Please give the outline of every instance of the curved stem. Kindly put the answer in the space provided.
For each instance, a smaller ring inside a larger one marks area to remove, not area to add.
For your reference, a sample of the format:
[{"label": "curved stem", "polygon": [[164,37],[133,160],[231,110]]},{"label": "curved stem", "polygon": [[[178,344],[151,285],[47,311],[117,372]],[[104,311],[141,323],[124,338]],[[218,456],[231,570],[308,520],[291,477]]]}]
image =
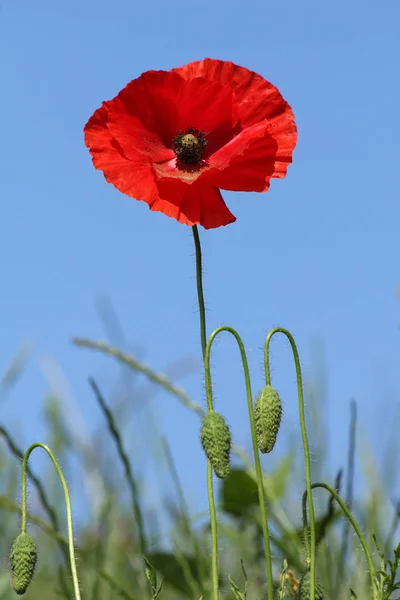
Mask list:
[{"label": "curved stem", "polygon": [[[60,531],[60,526],[58,516],[56,511],[49,501],[42,483],[40,479],[35,476],[28,464],[27,469],[27,475],[36,488],[40,501],[49,518],[54,530],[58,532]],[[11,437],[9,433],[5,428],[0,426],[0,434],[4,437],[10,451],[22,462],[24,454]],[[66,578],[65,572],[62,568],[58,571],[60,586],[64,596],[69,600],[70,594],[69,583]],[[67,547],[59,542],[64,561],[68,566],[69,560]]]},{"label": "curved stem", "polygon": [[[363,549],[370,574],[372,588],[374,596],[374,599],[377,599],[377,591],[375,570],[373,565],[372,556],[362,532],[351,512],[335,490],[327,484],[319,482],[311,484],[311,489],[322,488],[328,491],[336,501],[344,513],[359,539],[360,542]],[[307,524],[307,502],[308,492],[305,491],[302,499],[303,515]]]},{"label": "curved stem", "polygon": [[[213,477],[212,466],[209,460],[207,462],[207,486],[210,517],[212,546],[211,550],[212,554],[211,568],[212,574],[212,594],[213,600],[219,600],[218,573],[218,528],[213,486]],[[200,326],[201,344],[203,360],[205,363],[206,347],[207,341],[205,307],[204,298],[202,276],[202,257],[200,240],[198,230],[195,224],[192,229],[195,247],[196,261],[196,277],[198,301],[200,318]],[[207,390],[207,398],[208,410],[212,410],[212,389]],[[207,381],[207,374],[205,376]]]},{"label": "curved stem", "polygon": [[281,333],[285,335],[289,341],[293,354],[295,364],[297,385],[299,414],[303,446],[304,461],[306,482],[306,488],[309,502],[310,522],[310,541],[309,539],[308,528],[305,532],[305,537],[306,559],[310,566],[310,600],[315,600],[315,567],[316,545],[315,519],[313,499],[311,489],[311,465],[309,447],[306,427],[303,390],[302,376],[299,355],[295,341],[291,333],[287,330],[283,328],[275,328],[267,334],[264,346],[264,357],[266,384],[271,386],[271,380],[269,360],[269,348],[272,337],[277,333]]},{"label": "curved stem", "polygon": [[227,326],[223,326],[216,329],[211,335],[207,343],[205,358],[205,384],[207,397],[208,409],[212,411],[212,386],[210,366],[210,357],[212,344],[218,334],[224,331],[228,332],[234,336],[238,344],[241,356],[245,380],[248,409],[254,457],[260,509],[263,533],[266,565],[268,600],[273,600],[273,587],[272,564],[266,503],[261,465],[257,441],[256,431],[253,408],[253,402],[251,386],[249,369],[244,345],[240,336],[233,328]]},{"label": "curved stem", "polygon": [[75,595],[76,600],[81,600],[76,564],[72,516],[72,510],[70,496],[68,486],[62,471],[52,451],[44,444],[36,442],[28,448],[24,456],[22,464],[22,497],[21,506],[22,516],[21,529],[22,533],[26,533],[27,523],[27,470],[29,457],[35,448],[41,448],[46,451],[52,461],[61,482],[64,492],[66,506],[68,535],[69,553],[72,576]]}]

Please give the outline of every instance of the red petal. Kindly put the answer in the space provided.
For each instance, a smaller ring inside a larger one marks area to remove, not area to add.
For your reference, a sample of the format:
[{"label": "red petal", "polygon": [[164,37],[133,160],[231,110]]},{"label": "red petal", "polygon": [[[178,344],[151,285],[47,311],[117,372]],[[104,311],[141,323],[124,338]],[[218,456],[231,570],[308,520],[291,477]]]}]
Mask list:
[{"label": "red petal", "polygon": [[[237,106],[231,88],[222,86],[218,81],[211,81],[201,78],[186,81],[175,72],[149,71],[129,83],[118,95],[119,104],[112,105],[113,129],[120,144],[130,143],[140,151],[142,147],[139,122],[143,129],[158,137],[167,148],[172,148],[174,136],[187,127],[195,127],[209,133],[209,144],[211,148],[221,147],[232,135],[232,131],[238,119]],[[130,130],[123,134],[125,126]],[[120,119],[120,126],[118,130],[117,124]]]},{"label": "red petal", "polygon": [[255,72],[230,62],[212,59],[207,59],[200,61],[196,61],[172,70],[188,80],[198,77],[202,77],[210,81],[217,81],[233,90],[239,105],[239,115],[243,128],[265,119],[270,120],[287,111],[292,112],[289,106],[284,100],[278,89]]},{"label": "red petal", "polygon": [[154,177],[150,162],[138,154],[136,160],[128,159],[123,152],[120,146],[113,137],[108,127],[109,110],[105,102],[102,107],[95,112],[84,128],[85,142],[91,153],[94,166],[98,169],[102,170],[107,181],[115,186],[119,191],[137,199],[150,203],[158,197],[158,192],[154,182]]},{"label": "red petal", "polygon": [[175,214],[169,214],[169,216],[173,216],[180,222],[189,225],[200,224],[206,229],[216,228],[234,222],[236,219],[228,209],[219,190],[209,185],[203,185],[199,183],[192,185],[188,185],[172,179],[162,179],[157,182],[161,200],[152,206],[152,210],[159,210],[167,214],[165,201],[169,204],[168,208],[172,211],[172,202],[175,206]]},{"label": "red petal", "polygon": [[220,188],[235,191],[250,191],[263,192],[269,188],[269,182],[272,177],[285,177],[287,166],[292,162],[291,151],[284,143],[284,138],[275,139],[270,133],[270,124],[265,121],[244,130],[230,142],[209,158],[210,169],[201,173],[201,178]]},{"label": "red petal", "polygon": [[139,153],[145,156],[152,162],[161,162],[169,160],[175,156],[173,150],[165,146],[158,132],[147,129],[143,123],[138,117],[129,115],[126,111],[125,107],[119,97],[109,102],[109,113],[107,123],[108,128],[114,138],[118,143],[126,156],[131,159],[136,160]]},{"label": "red petal", "polygon": [[[209,180],[215,185],[224,189],[243,191],[267,191],[271,177],[285,177],[288,165],[292,162],[292,154],[297,142],[297,131],[293,113],[289,105],[285,102],[278,89],[259,75],[247,69],[228,62],[210,59],[201,60],[173,70],[188,79],[199,77],[220,81],[222,85],[231,86],[237,99],[240,122],[242,129],[239,135],[210,157],[209,162],[211,169],[203,174],[202,178]],[[217,174],[215,168],[224,171]]]},{"label": "red petal", "polygon": [[[84,129],[84,140],[92,155],[93,163],[96,159],[95,167],[101,169],[100,165],[103,161],[104,157],[117,152],[111,133],[109,132],[107,123],[108,117],[108,111],[107,104],[103,103],[102,107],[96,110],[85,126]],[[98,167],[96,163],[100,163]]]},{"label": "red petal", "polygon": [[286,112],[274,119],[268,122],[268,134],[274,138],[277,143],[277,147],[275,159],[274,173],[273,177],[278,178],[284,178],[286,175],[288,165],[292,162],[292,154],[297,142],[297,130],[294,119],[294,116],[291,110],[286,110]]}]

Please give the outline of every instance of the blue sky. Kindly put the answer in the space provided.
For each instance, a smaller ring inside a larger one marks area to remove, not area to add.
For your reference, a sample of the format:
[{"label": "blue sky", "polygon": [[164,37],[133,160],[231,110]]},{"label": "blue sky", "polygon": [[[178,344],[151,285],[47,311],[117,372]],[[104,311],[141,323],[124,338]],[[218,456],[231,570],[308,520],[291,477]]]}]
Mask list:
[{"label": "blue sky", "polygon": [[[168,69],[206,56],[230,60],[254,70],[278,86],[295,111],[300,137],[286,180],[274,181],[268,194],[223,193],[237,223],[213,231],[200,231],[203,246],[209,331],[224,323],[236,327],[246,343],[255,392],[262,384],[262,346],[265,333],[276,324],[290,329],[297,339],[306,376],[325,365],[328,403],[325,416],[333,445],[332,465],[335,469],[344,462],[350,396],[359,400],[362,428],[380,454],[393,429],[400,384],[398,364],[400,311],[396,291],[399,284],[400,217],[398,174],[400,126],[398,116],[399,81],[398,74],[400,5],[394,0],[379,4],[358,1],[269,3],[265,1],[140,2],[92,0],[66,2],[3,0],[0,5],[0,50],[2,66],[0,173],[1,198],[0,245],[2,279],[0,368],[4,368],[22,340],[32,340],[35,359],[1,408],[1,420],[27,443],[43,435],[42,404],[50,385],[60,388],[54,365],[60,369],[88,430],[102,421],[86,381],[93,374],[106,395],[112,391],[118,372],[112,360],[70,346],[70,336],[106,337],[95,304],[96,298],[110,298],[133,350],[160,372],[175,359],[200,356],[191,230],[114,190],[93,167],[83,142],[82,127],[102,100],[110,99],[129,81],[149,69]],[[166,394],[158,394],[152,409],[161,417],[185,486],[190,485],[197,509],[207,506],[197,421]],[[250,433],[243,426],[245,402],[238,352],[229,338],[217,343],[213,361],[217,407],[226,414],[238,442],[248,447]],[[283,395],[287,427],[296,424],[294,374],[288,347],[282,340],[273,347],[273,382]],[[194,400],[205,401],[199,371],[180,380]],[[64,393],[65,409],[75,419],[75,410]],[[286,446],[283,432],[277,452]]]}]

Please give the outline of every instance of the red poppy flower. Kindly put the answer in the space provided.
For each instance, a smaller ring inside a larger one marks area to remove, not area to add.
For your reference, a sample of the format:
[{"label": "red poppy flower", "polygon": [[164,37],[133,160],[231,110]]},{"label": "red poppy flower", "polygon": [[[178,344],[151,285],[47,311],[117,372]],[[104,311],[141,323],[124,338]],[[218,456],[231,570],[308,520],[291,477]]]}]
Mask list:
[{"label": "red poppy flower", "polygon": [[297,140],[297,133],[293,112],[276,87],[257,74],[230,62],[210,59],[205,59],[168,71],[149,71],[132,81],[113,99],[102,104],[89,120],[84,129],[85,142],[91,153],[94,166],[103,171],[105,178],[123,193],[147,203],[151,210],[159,211],[187,225],[202,224],[206,229],[213,228],[233,222],[235,218],[228,209],[219,190],[266,192],[272,178],[284,178]]}]

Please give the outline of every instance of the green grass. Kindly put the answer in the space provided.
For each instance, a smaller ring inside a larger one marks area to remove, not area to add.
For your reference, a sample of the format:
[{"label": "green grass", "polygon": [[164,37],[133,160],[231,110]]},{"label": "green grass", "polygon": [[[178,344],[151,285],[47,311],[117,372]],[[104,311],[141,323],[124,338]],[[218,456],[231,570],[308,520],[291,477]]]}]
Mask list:
[{"label": "green grass", "polygon": [[[129,600],[157,597],[161,600],[211,598],[212,592],[209,519],[207,513],[193,515],[170,452],[168,438],[160,439],[164,461],[158,466],[174,485],[174,501],[165,497],[159,513],[168,516],[169,530],[157,525],[156,516],[143,500],[142,489],[146,476],[132,458],[119,428],[116,403],[105,397],[92,379],[91,384],[105,426],[99,434],[106,450],[98,455],[93,451],[95,439],[75,441],[64,426],[58,399],[53,396],[46,401],[47,437],[61,464],[68,472],[67,480],[74,482],[74,465],[78,464],[89,491],[90,514],[75,530],[78,575],[83,600],[99,600],[119,597]],[[252,460],[242,449],[234,446],[234,460],[230,476],[221,482],[216,495],[219,536],[219,593],[221,598],[241,600],[247,596],[249,600],[267,597],[262,521],[258,504],[256,475]],[[300,578],[307,570],[300,500],[305,486],[297,449],[283,456],[272,472],[262,474],[266,494],[272,556],[274,599],[293,599]],[[65,507],[61,486],[50,468],[46,466],[42,472],[28,470],[29,499],[28,530],[34,537],[40,555],[35,575],[27,593],[29,599],[74,598],[68,553]],[[353,597],[363,600],[373,600],[368,569],[359,539],[349,525],[337,504],[325,490],[316,494],[316,533],[317,549],[316,574],[330,600],[346,600]],[[394,560],[393,550],[397,544],[400,506],[391,505],[380,483],[380,476],[368,460],[368,484],[362,493],[355,489],[354,466],[356,461],[363,462],[367,454],[357,446],[357,404],[353,401],[350,406],[348,420],[348,460],[342,471],[328,484],[338,492],[357,519],[377,570],[388,559]],[[20,503],[21,458],[26,449],[22,439],[17,440],[3,423],[0,429],[1,447],[0,543],[2,555],[7,558],[12,542],[20,532]],[[146,378],[170,396],[169,402],[177,401],[199,416],[199,429],[204,411],[183,390],[132,357],[107,344],[75,339],[75,345],[105,353]],[[3,379],[0,399],[23,373],[25,356],[19,354]],[[0,600],[15,599],[5,561],[0,580]],[[330,449],[324,447],[319,460],[318,479],[327,471],[325,461]],[[387,596],[381,584],[378,599],[400,598],[398,590]],[[311,443],[317,427],[321,438],[321,422],[309,428]],[[308,401],[318,408],[318,395],[309,394]],[[375,546],[374,535],[385,557],[381,558]],[[285,560],[285,578],[280,577]],[[121,469],[114,468],[117,460],[121,462]],[[284,424],[279,435],[285,435]]]}]

